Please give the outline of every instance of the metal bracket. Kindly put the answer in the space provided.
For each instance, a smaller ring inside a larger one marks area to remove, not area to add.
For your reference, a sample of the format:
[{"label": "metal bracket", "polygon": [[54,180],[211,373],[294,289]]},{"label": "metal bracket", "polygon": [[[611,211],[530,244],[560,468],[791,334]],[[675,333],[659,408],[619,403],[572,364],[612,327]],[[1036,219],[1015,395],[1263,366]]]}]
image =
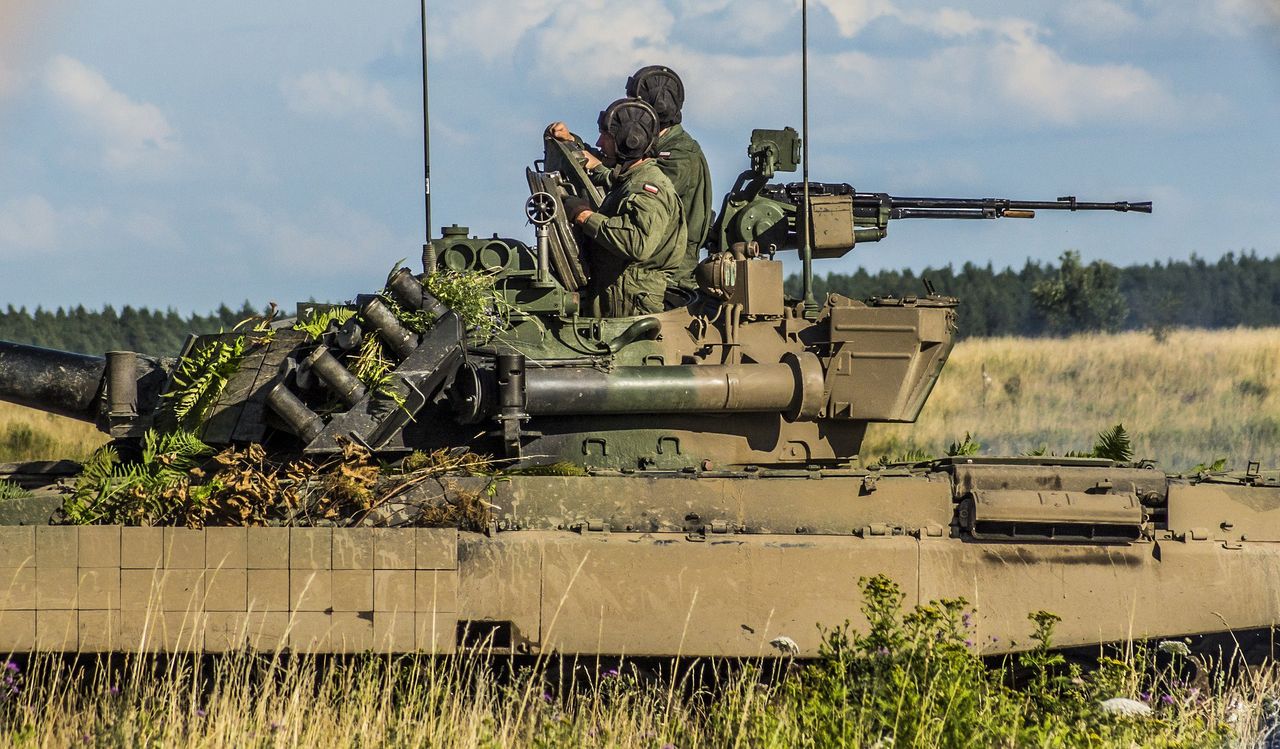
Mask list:
[{"label": "metal bracket", "polygon": [[403,377],[402,381],[408,391],[404,404],[393,409],[380,423],[368,439],[367,443],[372,449],[377,450],[385,446],[388,441],[412,420],[426,403],[427,398],[411,379]]}]

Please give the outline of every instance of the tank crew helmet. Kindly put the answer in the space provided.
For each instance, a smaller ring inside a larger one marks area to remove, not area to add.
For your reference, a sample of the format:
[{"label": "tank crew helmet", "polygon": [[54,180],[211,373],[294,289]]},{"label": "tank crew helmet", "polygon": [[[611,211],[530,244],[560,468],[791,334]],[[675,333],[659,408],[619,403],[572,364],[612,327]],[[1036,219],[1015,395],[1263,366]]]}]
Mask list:
[{"label": "tank crew helmet", "polygon": [[633,98],[624,98],[614,102],[599,115],[598,123],[600,132],[609,134],[614,140],[618,160],[625,163],[639,160],[653,155],[659,132],[658,115],[650,105],[639,99]]},{"label": "tank crew helmet", "polygon": [[685,98],[684,86],[679,76],[669,68],[662,66],[647,66],[637,71],[627,80],[626,91],[628,97],[639,98],[652,106],[658,114],[660,129],[665,129],[682,122],[682,109]]}]

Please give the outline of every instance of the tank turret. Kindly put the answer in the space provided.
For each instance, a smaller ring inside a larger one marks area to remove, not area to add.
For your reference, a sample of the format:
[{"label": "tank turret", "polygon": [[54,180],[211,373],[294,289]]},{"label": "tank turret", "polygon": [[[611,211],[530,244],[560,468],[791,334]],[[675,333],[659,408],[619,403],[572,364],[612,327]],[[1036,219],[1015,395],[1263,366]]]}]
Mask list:
[{"label": "tank turret", "polygon": [[[855,462],[868,423],[915,421],[951,351],[957,326],[956,299],[935,294],[855,300],[833,295],[815,310],[785,296],[780,253],[799,248],[805,192],[794,185],[769,184],[777,172],[795,169],[801,144],[794,130],[754,130],[748,153],[751,164],[726,197],[698,272],[699,292],[669,290],[665,312],[639,317],[605,318],[583,308],[591,264],[577,229],[564,220],[563,200],[577,196],[599,204],[602,196],[582,171],[572,144],[546,139],[544,159],[526,173],[532,194],[526,206],[537,241],[474,237],[465,226],[443,229],[423,275],[402,267],[390,276],[384,289],[342,305],[300,304],[296,316],[255,330],[193,337],[176,361],[163,361],[117,351],[104,359],[7,344],[0,351],[0,398],[92,421],[118,439],[135,438],[148,428],[194,427],[209,445],[256,442],[311,454],[334,452],[347,439],[387,456],[461,445],[523,465],[569,462],[591,470],[735,470],[750,467],[841,467]],[[884,239],[888,221],[896,219],[1030,217],[1035,209],[1150,211],[1150,204],[901,198],[816,183],[808,191],[812,249],[818,258],[842,256],[860,242]],[[430,290],[436,274],[480,274],[494,281],[487,325],[466,320]],[[371,345],[380,361],[376,381],[368,374]],[[297,324],[327,319],[333,323],[321,331]]]}]

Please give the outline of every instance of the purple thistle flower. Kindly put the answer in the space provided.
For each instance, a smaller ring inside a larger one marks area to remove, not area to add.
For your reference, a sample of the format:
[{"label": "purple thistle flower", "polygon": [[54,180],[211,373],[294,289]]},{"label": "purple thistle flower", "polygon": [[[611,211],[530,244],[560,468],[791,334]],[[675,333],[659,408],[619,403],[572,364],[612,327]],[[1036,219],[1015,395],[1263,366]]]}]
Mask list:
[{"label": "purple thistle flower", "polygon": [[197,717],[203,718],[207,716],[207,711],[201,708],[197,708],[194,712]]},{"label": "purple thistle flower", "polygon": [[547,703],[551,703],[553,699],[551,694],[548,692],[544,692],[542,695],[542,699]]},{"label": "purple thistle flower", "polygon": [[118,685],[113,685],[108,689],[108,693],[112,696],[118,696],[121,690]]},{"label": "purple thistle flower", "polygon": [[6,671],[15,672],[15,673],[20,671],[20,666],[15,662],[10,660],[6,662],[5,667]]},{"label": "purple thistle flower", "polygon": [[1142,702],[1150,702],[1152,697],[1151,692],[1142,692],[1139,696]]},{"label": "purple thistle flower", "polygon": [[1166,705],[1170,705],[1174,704],[1174,698],[1170,695],[1166,694],[1161,696],[1161,702]]},{"label": "purple thistle flower", "polygon": [[966,647],[971,647],[974,645],[974,641],[971,639],[966,639],[965,642]]},{"label": "purple thistle flower", "polygon": [[962,624],[966,627],[970,626],[972,617],[971,613],[965,611],[961,616]]},{"label": "purple thistle flower", "polygon": [[616,668],[610,668],[604,672],[604,677],[615,677],[619,676],[620,671]]}]

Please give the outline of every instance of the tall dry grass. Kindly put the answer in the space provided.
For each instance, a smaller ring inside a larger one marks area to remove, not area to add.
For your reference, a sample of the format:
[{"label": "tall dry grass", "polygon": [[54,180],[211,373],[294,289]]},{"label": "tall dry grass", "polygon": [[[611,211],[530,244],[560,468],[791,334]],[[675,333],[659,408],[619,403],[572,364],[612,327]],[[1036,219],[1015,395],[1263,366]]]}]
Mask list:
[{"label": "tall dry grass", "polygon": [[6,403],[0,401],[0,462],[15,462],[60,459],[82,460],[89,456],[96,448],[106,443],[107,437],[91,424]]},{"label": "tall dry grass", "polygon": [[871,457],[899,454],[914,446],[941,456],[949,444],[969,432],[984,446],[983,454],[1016,455],[1044,445],[1053,453],[1090,450],[1096,433],[1122,422],[1133,438],[1136,458],[1153,458],[1170,470],[1182,470],[1223,457],[1241,469],[1251,459],[1273,467],[1280,466],[1280,328],[1217,331],[1177,330],[1160,342],[1149,333],[1133,332],[1114,335],[1079,335],[1064,339],[991,338],[966,340],[958,344],[918,422],[912,425],[872,425],[862,454]]},{"label": "tall dry grass", "polygon": [[[19,747],[433,747],[468,749],[499,747],[624,747],[628,749],[690,749],[704,747],[902,747],[906,749],[991,746],[1096,747],[1257,747],[1274,733],[1280,687],[1273,666],[1245,668],[1229,675],[1216,665],[1200,681],[1187,681],[1186,666],[1209,662],[1191,654],[1164,665],[1133,650],[1084,673],[1042,650],[1035,661],[1021,661],[1022,676],[1005,666],[991,667],[964,647],[939,638],[941,623],[892,624],[890,646],[847,640],[819,662],[781,664],[766,677],[762,664],[721,664],[715,668],[636,667],[593,660],[516,662],[498,655],[317,657],[286,654],[70,656],[39,654],[0,662],[0,745]],[[1123,698],[1147,713],[1128,717],[1109,714],[1102,701]]]}]

